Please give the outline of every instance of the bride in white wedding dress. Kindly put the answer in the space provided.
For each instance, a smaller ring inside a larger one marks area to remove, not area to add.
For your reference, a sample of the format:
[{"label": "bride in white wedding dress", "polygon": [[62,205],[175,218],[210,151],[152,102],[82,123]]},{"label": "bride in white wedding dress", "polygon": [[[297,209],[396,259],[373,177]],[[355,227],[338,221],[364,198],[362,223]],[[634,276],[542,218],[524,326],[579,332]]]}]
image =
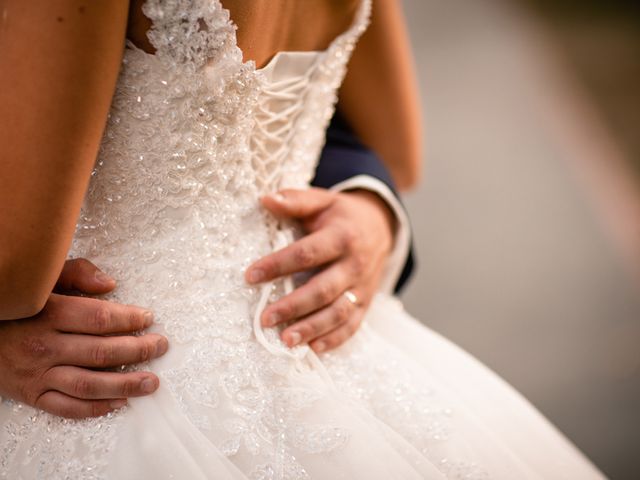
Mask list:
[{"label": "bride in white wedding dress", "polygon": [[[128,42],[103,138],[72,244],[71,255],[90,258],[119,280],[119,289],[109,297],[115,301],[149,306],[157,317],[152,330],[167,335],[172,346],[166,355],[144,366],[160,376],[160,388],[152,396],[130,399],[128,406],[98,418],[70,421],[7,399],[0,406],[0,477],[10,479],[441,479],[602,479],[601,474],[522,397],[477,361],[409,316],[390,291],[399,273],[401,253],[392,255],[379,293],[369,309],[363,326],[341,347],[318,355],[306,345],[289,348],[280,340],[277,329],[262,328],[259,318],[267,303],[292,289],[290,280],[249,287],[242,274],[250,263],[292,241],[297,232],[259,209],[259,196],[285,188],[306,188],[312,176],[350,54],[369,20],[371,0],[362,0],[351,25],[323,51],[279,53],[261,70],[243,59],[228,11],[216,0],[147,0],[142,10],[152,24],[148,37],[156,52],[152,55]],[[394,247],[399,253],[407,249],[407,235],[402,226]]]}]

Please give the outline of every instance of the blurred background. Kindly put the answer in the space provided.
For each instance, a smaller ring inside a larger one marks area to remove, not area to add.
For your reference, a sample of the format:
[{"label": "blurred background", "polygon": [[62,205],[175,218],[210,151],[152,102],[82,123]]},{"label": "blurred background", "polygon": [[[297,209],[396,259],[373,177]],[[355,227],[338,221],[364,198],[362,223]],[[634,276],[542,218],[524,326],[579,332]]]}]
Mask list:
[{"label": "blurred background", "polygon": [[421,187],[406,198],[414,226],[420,269],[403,296],[409,311],[489,365],[525,395],[612,479],[640,479],[640,2],[533,0],[403,0],[420,80],[425,121],[426,171]]}]

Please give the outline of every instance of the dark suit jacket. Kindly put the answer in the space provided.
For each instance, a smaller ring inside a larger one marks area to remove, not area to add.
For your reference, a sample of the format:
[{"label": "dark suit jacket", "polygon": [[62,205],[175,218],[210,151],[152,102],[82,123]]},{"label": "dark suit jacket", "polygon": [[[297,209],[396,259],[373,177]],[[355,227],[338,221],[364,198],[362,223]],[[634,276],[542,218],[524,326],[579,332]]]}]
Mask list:
[{"label": "dark suit jacket", "polygon": [[[354,176],[364,174],[376,178],[385,184],[398,196],[393,181],[388,171],[374,152],[361,143],[340,113],[336,112],[327,131],[327,140],[320,159],[312,185],[324,188],[328,188]],[[396,294],[404,287],[412,273],[415,265],[413,246],[408,256],[401,275],[395,288]]]}]

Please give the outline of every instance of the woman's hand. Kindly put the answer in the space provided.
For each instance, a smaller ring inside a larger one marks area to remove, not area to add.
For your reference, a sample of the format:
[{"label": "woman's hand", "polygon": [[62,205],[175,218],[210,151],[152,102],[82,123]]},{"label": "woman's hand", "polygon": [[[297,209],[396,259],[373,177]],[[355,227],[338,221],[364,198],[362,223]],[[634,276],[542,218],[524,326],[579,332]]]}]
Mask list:
[{"label": "woman's hand", "polygon": [[[35,316],[25,319],[0,322],[0,395],[20,401],[57,415],[72,418],[99,416],[125,405],[127,397],[147,395],[158,389],[159,379],[151,372],[111,372],[98,370],[143,362],[162,355],[167,351],[168,343],[165,337],[153,333],[135,337],[130,334],[150,326],[153,320],[152,313],[138,307],[121,305],[101,300],[53,293],[49,298],[43,310]],[[80,259],[67,261],[57,284],[58,291],[79,291],[90,294],[103,294],[115,289],[115,281],[101,272],[89,261]]]},{"label": "woman's hand", "polygon": [[285,190],[262,199],[263,205],[277,216],[298,219],[308,234],[294,243],[255,262],[245,273],[248,283],[259,283],[295,273],[321,268],[302,286],[265,308],[261,319],[264,326],[272,326],[283,323],[293,323],[282,332],[282,339],[289,346],[307,342],[316,353],[331,349],[340,345],[355,333],[378,286],[387,257],[392,248],[395,223],[393,215],[384,201],[374,193],[364,190],[356,190],[340,193],[317,188],[305,190]]}]

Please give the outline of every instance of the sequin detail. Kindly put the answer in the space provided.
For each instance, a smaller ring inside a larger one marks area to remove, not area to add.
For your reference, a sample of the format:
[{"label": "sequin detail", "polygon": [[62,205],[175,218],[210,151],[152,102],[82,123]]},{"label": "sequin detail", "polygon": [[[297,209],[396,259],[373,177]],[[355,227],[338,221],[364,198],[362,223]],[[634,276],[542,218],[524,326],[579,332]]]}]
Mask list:
[{"label": "sequin detail", "polygon": [[11,480],[15,478],[9,474],[18,454],[23,467],[21,478],[99,480],[108,460],[107,453],[113,449],[115,441],[114,432],[117,427],[117,421],[113,413],[100,418],[77,420],[70,420],[55,416],[11,400],[4,400],[0,407],[12,411],[0,429],[4,438],[0,452],[0,478]]},{"label": "sequin detail", "polygon": [[[248,264],[272,250],[274,232],[258,203],[259,195],[277,187],[305,188],[312,177],[351,50],[367,22],[371,2],[364,0],[352,27],[321,54],[301,89],[288,91],[268,82],[252,62],[243,62],[228,11],[216,0],[147,0],[142,9],[153,25],[147,36],[156,50],[153,56],[128,43],[101,147],[81,213],[70,253],[89,258],[119,280],[117,290],[106,298],[119,302],[143,305],[155,311],[156,323],[177,347],[173,366],[157,372],[192,424],[220,439],[218,448],[232,459],[241,456],[249,478],[288,480],[309,478],[296,453],[317,454],[338,448],[349,440],[349,432],[336,421],[314,424],[303,421],[305,411],[320,403],[329,390],[319,391],[306,385],[319,374],[305,362],[272,354],[256,341],[251,324],[260,292],[244,283],[243,272]],[[42,479],[102,478],[114,446],[117,423],[126,420],[126,410],[88,421],[63,420],[35,411],[5,426],[1,439],[3,470],[16,470],[16,451],[25,448],[34,453],[29,462],[45,459]],[[275,134],[259,117],[266,114],[282,119],[283,103],[271,103],[288,95],[299,107],[295,116],[284,119],[282,132]],[[263,332],[272,344],[281,344],[276,331]],[[282,294],[282,285],[274,285],[273,295]]]},{"label": "sequin detail", "polygon": [[338,389],[347,395],[415,446],[424,457],[429,459],[449,480],[489,480],[489,475],[480,465],[455,458],[441,458],[434,447],[446,443],[455,433],[452,420],[456,412],[444,403],[437,390],[431,387],[421,376],[421,369],[394,347],[388,344],[375,341],[364,327],[339,349],[323,354],[322,361]]}]

